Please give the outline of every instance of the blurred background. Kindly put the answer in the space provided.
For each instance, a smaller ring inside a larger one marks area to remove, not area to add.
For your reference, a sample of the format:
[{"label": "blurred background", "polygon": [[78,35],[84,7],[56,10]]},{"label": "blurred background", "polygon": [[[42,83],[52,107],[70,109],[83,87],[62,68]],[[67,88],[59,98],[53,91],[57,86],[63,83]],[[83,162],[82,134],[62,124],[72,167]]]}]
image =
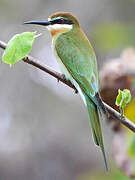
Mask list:
[{"label": "blurred background", "polygon": [[[89,179],[94,180],[99,178],[106,179],[126,179],[119,171],[112,159],[112,143],[115,132],[112,130],[111,125],[106,122],[102,122],[102,126],[106,153],[109,166],[109,173],[106,175],[101,153],[99,149],[94,145],[90,130],[88,117],[86,109],[80,97],[74,93],[74,91],[50,76],[31,66],[22,62],[16,64],[11,68],[0,60],[0,180],[28,180],[85,180]],[[102,70],[103,66],[111,59],[118,58],[124,49],[135,45],[135,0],[91,0],[41,0],[0,0],[0,39],[6,42],[14,35],[26,31],[36,31],[43,34],[34,43],[31,55],[39,59],[42,64],[46,64],[58,70],[59,70],[51,49],[51,37],[48,31],[42,26],[23,25],[23,21],[34,20],[43,20],[53,13],[59,11],[65,11],[72,12],[79,20],[82,28],[87,35],[93,46],[96,52],[99,70]],[[0,49],[0,59],[2,56],[4,50]]]}]

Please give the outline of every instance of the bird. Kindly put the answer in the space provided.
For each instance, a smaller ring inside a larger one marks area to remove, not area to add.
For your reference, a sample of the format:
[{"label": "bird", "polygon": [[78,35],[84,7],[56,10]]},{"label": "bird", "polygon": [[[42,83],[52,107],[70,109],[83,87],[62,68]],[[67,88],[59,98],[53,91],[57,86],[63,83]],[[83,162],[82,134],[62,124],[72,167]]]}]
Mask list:
[{"label": "bird", "polygon": [[89,119],[90,124],[92,131],[93,138],[96,145],[100,147],[103,157],[106,170],[108,172],[108,167],[106,157],[104,146],[102,133],[100,121],[103,117],[107,117],[107,112],[99,93],[99,87],[98,70],[96,56],[93,48],[90,42],[80,26],[80,24],[76,17],[72,13],[66,12],[57,12],[49,16],[48,20],[42,20],[38,21],[38,20],[24,22],[24,24],[33,24],[45,26],[50,32],[52,37],[52,48],[61,71],[65,78],[70,81],[75,87],[79,93],[83,100],[87,108]]}]

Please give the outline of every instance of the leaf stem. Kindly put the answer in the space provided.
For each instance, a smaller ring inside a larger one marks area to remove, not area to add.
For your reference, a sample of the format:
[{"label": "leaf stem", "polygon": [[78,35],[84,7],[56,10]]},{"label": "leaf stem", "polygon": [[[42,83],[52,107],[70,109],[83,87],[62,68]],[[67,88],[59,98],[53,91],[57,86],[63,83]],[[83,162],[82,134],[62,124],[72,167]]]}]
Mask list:
[{"label": "leaf stem", "polygon": [[120,108],[120,117],[122,121],[124,118],[124,108]]}]

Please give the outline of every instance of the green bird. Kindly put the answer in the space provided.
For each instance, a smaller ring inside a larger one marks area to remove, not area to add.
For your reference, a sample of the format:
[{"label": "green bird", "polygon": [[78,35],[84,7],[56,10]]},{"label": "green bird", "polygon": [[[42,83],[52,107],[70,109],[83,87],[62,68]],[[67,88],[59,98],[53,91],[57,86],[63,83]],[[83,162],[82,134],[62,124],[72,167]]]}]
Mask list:
[{"label": "green bird", "polygon": [[29,21],[24,24],[34,24],[46,26],[50,32],[52,36],[52,47],[56,56],[57,61],[59,65],[61,71],[64,75],[66,79],[71,81],[78,91],[82,98],[87,108],[88,112],[93,136],[95,144],[100,147],[103,155],[106,170],[108,170],[106,158],[104,148],[102,134],[101,127],[99,119],[103,117],[107,116],[106,110],[98,92],[98,71],[95,53],[88,39],[82,30],[78,21],[75,16],[69,13],[65,12],[57,12],[52,15],[45,21]]}]

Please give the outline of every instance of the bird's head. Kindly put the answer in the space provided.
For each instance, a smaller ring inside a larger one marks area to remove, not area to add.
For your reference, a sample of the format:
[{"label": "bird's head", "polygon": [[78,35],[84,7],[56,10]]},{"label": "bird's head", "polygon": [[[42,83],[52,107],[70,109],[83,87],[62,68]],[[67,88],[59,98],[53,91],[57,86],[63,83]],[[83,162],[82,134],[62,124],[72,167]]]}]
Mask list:
[{"label": "bird's head", "polygon": [[52,36],[54,36],[60,33],[60,34],[71,30],[76,27],[79,27],[79,23],[75,16],[70,13],[64,12],[59,12],[55,13],[50,16],[49,16],[48,20],[36,21],[32,21],[24,22],[24,24],[34,24],[46,26],[49,31],[50,31]]}]

